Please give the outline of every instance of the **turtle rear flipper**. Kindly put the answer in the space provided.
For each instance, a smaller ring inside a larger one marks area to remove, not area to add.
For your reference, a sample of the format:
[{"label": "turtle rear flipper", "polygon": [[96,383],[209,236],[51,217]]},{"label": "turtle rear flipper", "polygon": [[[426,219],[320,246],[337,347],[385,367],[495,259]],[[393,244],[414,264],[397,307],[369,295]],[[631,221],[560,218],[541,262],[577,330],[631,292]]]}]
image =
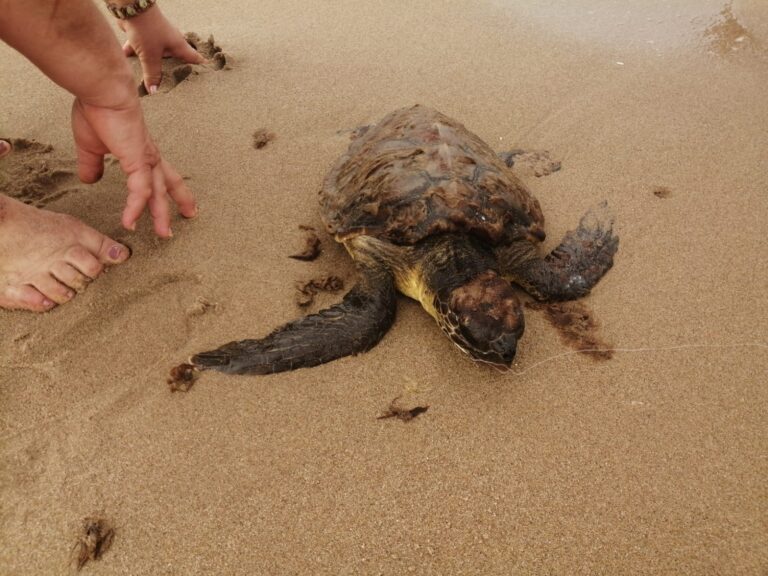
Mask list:
[{"label": "turtle rear flipper", "polygon": [[561,243],[545,258],[533,257],[524,254],[533,250],[527,242],[524,250],[515,245],[499,249],[499,260],[503,274],[522,287],[538,300],[562,301],[575,299],[587,295],[613,264],[613,257],[618,248],[619,238],[613,234],[613,220],[605,202],[588,211],[581,219],[577,229],[567,232]]},{"label": "turtle rear flipper", "polygon": [[197,354],[192,357],[191,363],[200,370],[211,369],[232,374],[269,374],[322,364],[342,357],[365,352],[377,344],[390,327],[394,319],[396,307],[396,293],[393,277],[386,268],[361,268],[361,278],[339,304],[289,323],[279,328],[263,339],[254,339],[231,342],[217,349]]}]

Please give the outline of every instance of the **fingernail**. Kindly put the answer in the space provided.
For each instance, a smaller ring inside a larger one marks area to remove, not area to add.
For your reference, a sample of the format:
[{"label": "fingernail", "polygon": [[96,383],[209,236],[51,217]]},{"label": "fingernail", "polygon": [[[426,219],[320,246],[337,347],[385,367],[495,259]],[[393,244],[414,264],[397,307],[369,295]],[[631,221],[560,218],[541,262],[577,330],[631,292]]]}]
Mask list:
[{"label": "fingernail", "polygon": [[153,85],[149,87],[149,94],[152,95],[156,94],[158,90],[158,87],[155,85]]}]

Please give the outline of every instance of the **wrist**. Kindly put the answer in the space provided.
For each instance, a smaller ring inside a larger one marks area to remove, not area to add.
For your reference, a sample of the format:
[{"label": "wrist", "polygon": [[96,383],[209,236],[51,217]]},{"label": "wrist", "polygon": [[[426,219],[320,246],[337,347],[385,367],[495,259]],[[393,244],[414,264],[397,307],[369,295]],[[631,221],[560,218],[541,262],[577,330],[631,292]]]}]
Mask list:
[{"label": "wrist", "polygon": [[107,8],[117,19],[126,20],[139,16],[155,6],[156,0],[105,0]]},{"label": "wrist", "polygon": [[86,90],[73,91],[75,97],[84,104],[101,108],[118,109],[128,108],[138,104],[138,95],[135,78],[131,69],[127,65],[125,69],[117,69],[108,74],[100,76],[98,80],[88,86]]}]

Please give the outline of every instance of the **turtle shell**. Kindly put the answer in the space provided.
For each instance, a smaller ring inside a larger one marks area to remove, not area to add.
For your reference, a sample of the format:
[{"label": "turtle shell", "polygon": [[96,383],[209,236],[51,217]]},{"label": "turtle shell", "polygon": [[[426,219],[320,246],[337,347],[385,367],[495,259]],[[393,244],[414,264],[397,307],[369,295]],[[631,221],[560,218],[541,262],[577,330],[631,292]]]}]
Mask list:
[{"label": "turtle shell", "polygon": [[466,232],[494,244],[506,243],[525,237],[543,240],[543,218],[539,204],[524,185],[485,142],[458,122],[430,108],[418,105],[392,112],[357,138],[328,174],[320,194],[322,215],[329,232],[341,241],[360,235],[370,235],[398,244],[413,244],[431,235],[446,232]]}]

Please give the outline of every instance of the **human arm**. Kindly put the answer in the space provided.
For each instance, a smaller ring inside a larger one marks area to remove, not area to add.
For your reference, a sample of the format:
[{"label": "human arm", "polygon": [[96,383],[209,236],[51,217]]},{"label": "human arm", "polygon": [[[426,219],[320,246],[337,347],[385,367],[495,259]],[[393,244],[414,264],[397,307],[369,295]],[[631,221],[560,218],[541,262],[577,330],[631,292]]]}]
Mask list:
[{"label": "human arm", "polygon": [[162,237],[170,237],[169,195],[176,203],[182,215],[193,218],[197,212],[195,200],[179,175],[161,156],[146,127],[131,70],[109,25],[97,7],[89,0],[38,0],[34,1],[0,0],[0,37],[28,58],[50,78],[75,96],[72,112],[72,123],[77,151],[79,177],[85,182],[96,182],[103,174],[103,158],[106,153],[113,153],[127,177],[128,194],[122,222],[127,229],[134,229],[139,217],[148,206],[153,219],[155,232]]},{"label": "human arm", "polygon": [[[127,40],[123,46],[123,51],[126,56],[138,56],[142,67],[144,85],[150,95],[156,92],[162,78],[162,58],[166,56],[173,56],[187,63],[200,64],[205,61],[204,57],[188,44],[181,32],[168,21],[156,3],[144,11],[127,19],[119,20],[119,26],[127,34]],[[105,0],[106,3],[116,6],[128,6],[133,4],[135,0]]]}]

